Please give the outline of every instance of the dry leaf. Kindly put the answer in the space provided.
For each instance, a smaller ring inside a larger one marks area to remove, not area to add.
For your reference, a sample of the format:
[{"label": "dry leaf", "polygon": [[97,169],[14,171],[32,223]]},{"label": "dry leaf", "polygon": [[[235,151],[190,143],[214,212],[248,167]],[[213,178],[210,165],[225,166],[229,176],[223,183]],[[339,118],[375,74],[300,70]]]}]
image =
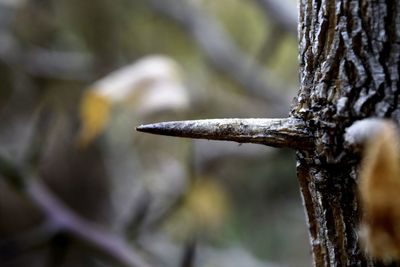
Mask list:
[{"label": "dry leaf", "polygon": [[87,145],[104,130],[111,115],[112,106],[116,104],[124,104],[131,107],[137,116],[144,115],[154,112],[170,109],[176,110],[183,109],[188,106],[188,98],[186,90],[182,83],[179,73],[179,65],[173,60],[164,56],[148,56],[130,65],[121,68],[111,73],[94,83],[83,96],[81,104],[81,122],[82,126],[78,139],[78,143],[83,147]]},{"label": "dry leaf", "polygon": [[395,126],[392,122],[386,121],[380,125],[379,133],[376,134],[367,141],[366,145],[360,173],[359,192],[361,205],[363,210],[362,227],[361,235],[363,243],[367,251],[372,257],[385,261],[400,260],[400,176],[399,153],[399,146],[398,133]]}]

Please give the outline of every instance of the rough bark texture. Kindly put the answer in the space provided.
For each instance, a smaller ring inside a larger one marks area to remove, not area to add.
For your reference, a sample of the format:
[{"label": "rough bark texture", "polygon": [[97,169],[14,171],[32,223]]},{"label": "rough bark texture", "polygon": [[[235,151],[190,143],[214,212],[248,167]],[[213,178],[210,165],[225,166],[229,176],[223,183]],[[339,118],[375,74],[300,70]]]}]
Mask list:
[{"label": "rough bark texture", "polygon": [[294,149],[305,149],[309,150],[313,149],[312,136],[308,135],[308,132],[305,127],[304,121],[295,118],[275,119],[234,119],[211,119],[201,120],[181,121],[163,122],[154,124],[142,125],[136,128],[139,131],[155,134],[213,140],[224,140],[235,141],[241,143],[253,143],[266,145],[274,147],[288,147]]},{"label": "rough bark texture", "polygon": [[297,151],[298,175],[308,218],[311,242],[315,266],[385,266],[381,263],[375,263],[365,256],[358,242],[357,231],[360,213],[356,193],[358,157],[343,144],[343,130],[356,120],[370,116],[389,117],[400,123],[400,110],[398,100],[399,93],[400,27],[400,1],[368,0],[301,0],[299,32],[300,36],[300,71],[301,87],[297,100],[292,109],[292,116],[305,120],[316,142],[314,151]]}]

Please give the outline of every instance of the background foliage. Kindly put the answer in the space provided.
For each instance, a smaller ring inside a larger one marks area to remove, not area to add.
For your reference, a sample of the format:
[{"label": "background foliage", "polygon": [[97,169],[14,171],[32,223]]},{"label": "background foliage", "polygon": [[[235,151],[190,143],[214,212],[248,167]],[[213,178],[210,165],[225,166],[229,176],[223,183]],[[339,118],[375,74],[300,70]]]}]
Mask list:
[{"label": "background foliage", "polygon": [[[286,116],[297,87],[297,56],[296,25],[290,23],[296,16],[296,7],[293,1],[282,1],[275,10],[277,1],[204,0],[134,1],[25,0],[11,1],[1,0],[0,6],[0,149],[2,160],[0,187],[0,266],[118,266],[122,263],[107,250],[70,231],[56,227],[26,188],[12,185],[5,167],[8,163],[24,175],[23,179],[38,179],[78,216],[100,231],[125,240],[151,266],[308,266],[310,261],[305,221],[295,174],[294,155],[288,151],[281,151],[254,145],[187,140],[144,135],[134,132],[135,126],[156,121],[221,117],[269,117]],[[174,61],[174,82],[183,86],[185,91],[177,91],[186,102],[181,106],[168,97],[147,109],[154,98],[148,97],[151,85],[144,83],[135,84],[124,101],[113,101],[111,97],[105,97],[106,105],[83,100],[89,90],[98,90],[96,82],[121,67],[136,64],[139,60],[152,55],[161,55]],[[105,107],[108,119],[84,147],[79,145],[79,134],[88,122],[88,118],[82,115],[82,109],[88,109],[101,119],[105,116],[98,110]]]}]

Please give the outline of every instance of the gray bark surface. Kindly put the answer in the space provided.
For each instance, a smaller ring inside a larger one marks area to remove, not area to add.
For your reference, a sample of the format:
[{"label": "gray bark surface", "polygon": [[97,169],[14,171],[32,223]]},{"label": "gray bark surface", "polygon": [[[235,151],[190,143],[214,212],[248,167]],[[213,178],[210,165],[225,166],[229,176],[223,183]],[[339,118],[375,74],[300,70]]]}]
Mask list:
[{"label": "gray bark surface", "polygon": [[386,266],[382,263],[375,263],[364,254],[359,244],[357,233],[360,215],[360,208],[357,201],[357,169],[360,157],[344,144],[343,136],[345,128],[351,125],[354,121],[371,116],[391,118],[398,123],[400,122],[400,110],[398,100],[399,93],[400,53],[400,1],[336,0],[300,0],[299,38],[300,78],[300,91],[291,111],[293,117],[304,120],[315,141],[315,150],[297,150],[297,166],[299,182],[307,214],[314,262],[314,266]]}]

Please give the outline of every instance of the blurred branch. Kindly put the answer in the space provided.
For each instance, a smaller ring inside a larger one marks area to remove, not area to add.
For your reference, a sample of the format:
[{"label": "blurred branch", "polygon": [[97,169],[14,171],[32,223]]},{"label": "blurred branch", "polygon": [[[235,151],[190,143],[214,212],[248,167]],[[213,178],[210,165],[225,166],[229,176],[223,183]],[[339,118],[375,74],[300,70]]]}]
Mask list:
[{"label": "blurred branch", "polygon": [[196,253],[197,241],[195,237],[193,237],[186,241],[183,248],[183,253],[181,263],[178,265],[181,267],[191,267],[195,266]]},{"label": "blurred branch", "polygon": [[93,75],[92,71],[91,71],[93,63],[89,55],[77,52],[55,51],[51,51],[43,49],[31,49],[25,56],[24,60],[26,67],[26,71],[30,74],[36,76],[42,76],[50,78],[64,79],[69,80],[89,80]]},{"label": "blurred branch", "polygon": [[0,156],[0,175],[16,190],[21,193],[26,194],[43,213],[47,219],[48,223],[52,226],[50,230],[63,231],[67,232],[86,243],[96,250],[109,257],[119,264],[128,267],[150,267],[139,254],[135,253],[132,247],[127,244],[125,240],[83,219],[77,215],[67,207],[51,192],[47,188],[35,175],[22,173],[18,167],[14,166],[12,162]]},{"label": "blurred branch", "polygon": [[176,0],[172,1],[156,0],[150,0],[151,4],[153,8],[176,22],[186,29],[212,64],[246,89],[254,96],[261,97],[269,102],[276,109],[275,113],[286,114],[287,110],[288,102],[285,96],[278,94],[279,90],[276,85],[272,84],[277,81],[264,70],[262,66],[255,62],[235,45],[218,21],[213,17],[203,12],[192,4],[189,4],[185,1]]},{"label": "blurred branch", "polygon": [[270,26],[270,31],[266,37],[264,42],[258,55],[261,62],[267,62],[274,55],[281,44],[283,37],[289,33],[294,36],[297,36],[298,19],[297,8],[294,2],[289,4],[288,0],[281,1],[271,0],[254,0],[260,6],[264,13],[265,18]]},{"label": "blurred branch", "polygon": [[294,3],[292,4],[287,1],[265,0],[255,0],[263,10],[270,24],[272,24],[273,28],[277,28],[283,31],[293,34],[295,36],[297,36],[298,18],[297,11],[297,7]]},{"label": "blurred branch", "polygon": [[150,267],[138,254],[136,254],[133,250],[122,238],[96,226],[76,215],[69,209],[37,179],[34,179],[29,185],[27,189],[27,193],[35,203],[45,214],[48,219],[57,227],[61,230],[68,232],[87,243],[97,250],[110,257],[115,261],[124,266],[133,267]]},{"label": "blurred branch", "polygon": [[280,46],[285,33],[279,28],[277,27],[272,27],[271,30],[263,43],[259,52],[258,53],[257,57],[263,62],[270,62],[267,60],[270,60],[277,52],[277,50]]},{"label": "blurred branch", "polygon": [[22,69],[27,73],[33,76],[69,80],[81,80],[85,81],[91,79],[93,76],[92,69],[93,63],[89,55],[75,52],[51,51],[37,48],[26,51],[18,44],[17,40],[10,35],[4,32],[0,32],[0,60],[9,65]]},{"label": "blurred branch", "polygon": [[0,157],[0,174],[7,183],[18,192],[20,192],[24,189],[26,181],[25,180],[23,176],[19,170],[18,167],[13,164],[12,164],[6,159],[1,156]]}]

